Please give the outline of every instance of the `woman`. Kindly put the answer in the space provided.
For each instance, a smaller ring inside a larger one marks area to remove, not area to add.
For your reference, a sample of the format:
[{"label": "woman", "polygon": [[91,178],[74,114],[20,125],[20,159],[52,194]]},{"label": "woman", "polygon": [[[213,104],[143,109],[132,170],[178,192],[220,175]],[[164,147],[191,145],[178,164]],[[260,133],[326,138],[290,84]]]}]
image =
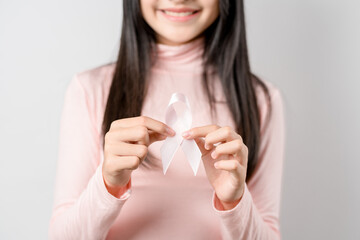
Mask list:
[{"label": "woman", "polygon": [[[67,89],[61,123],[59,153],[54,208],[49,230],[50,238],[56,239],[280,239],[279,213],[284,143],[284,115],[280,91],[273,84],[261,80],[251,73],[248,59],[245,28],[243,1],[237,0],[139,0],[123,0],[123,23],[120,49],[117,62],[86,71],[75,76]],[[185,139],[194,139],[202,154],[202,161],[198,174],[194,176],[181,151],[177,153],[165,176],[161,169],[160,148],[165,138],[181,133]],[[192,128],[183,133],[176,132],[164,123],[165,109],[173,92],[182,92],[188,97],[192,110],[193,119]]]}]

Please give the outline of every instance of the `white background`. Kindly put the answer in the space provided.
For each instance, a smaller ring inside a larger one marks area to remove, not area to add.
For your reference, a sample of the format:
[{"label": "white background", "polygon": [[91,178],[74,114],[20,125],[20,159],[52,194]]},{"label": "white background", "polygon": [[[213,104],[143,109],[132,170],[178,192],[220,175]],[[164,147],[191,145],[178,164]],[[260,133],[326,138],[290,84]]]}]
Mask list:
[{"label": "white background", "polygon": [[[360,239],[360,145],[359,137],[360,131],[360,80],[360,0],[246,0],[246,6],[248,39],[252,70],[261,77],[276,84],[284,95],[287,124],[286,158],[284,167],[281,218],[281,228],[283,239]],[[52,204],[56,165],[59,123],[65,89],[74,74],[115,60],[117,52],[121,25],[122,1],[76,0],[32,0],[0,0],[0,210],[0,239],[46,239]]]}]

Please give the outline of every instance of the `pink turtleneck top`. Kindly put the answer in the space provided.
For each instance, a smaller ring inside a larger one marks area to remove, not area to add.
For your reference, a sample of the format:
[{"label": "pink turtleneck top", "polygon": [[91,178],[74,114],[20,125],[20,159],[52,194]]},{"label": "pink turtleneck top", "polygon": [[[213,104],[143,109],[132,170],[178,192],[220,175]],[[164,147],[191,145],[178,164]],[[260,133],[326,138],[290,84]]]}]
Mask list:
[{"label": "pink turtleneck top", "polygon": [[[265,119],[268,109],[263,91],[258,86],[257,91],[258,104],[261,115],[261,143],[258,164],[252,178],[245,186],[244,194],[241,200],[232,210],[222,210],[219,206],[218,199],[207,178],[202,161],[195,177],[182,151],[178,150],[165,176],[160,168],[145,168],[141,166],[132,172],[129,190],[118,199],[108,192],[103,180],[102,172],[103,152],[103,139],[100,133],[104,113],[115,64],[110,64],[76,74],[68,86],[66,91],[61,120],[57,169],[53,211],[49,226],[49,239],[73,239],[143,239],[152,240],[185,239],[190,240],[209,239],[280,239],[279,219],[282,171],[284,154],[285,127],[282,96],[279,90],[271,82],[264,81],[270,91],[273,112],[269,125],[265,127]],[[189,98],[193,118],[192,127],[214,124],[235,127],[223,94],[219,79],[213,78],[215,85],[215,96],[219,102],[215,104],[217,111],[216,120],[212,120],[206,96],[201,86],[203,38],[178,46],[172,46],[157,44],[158,58],[149,75],[149,90],[142,109],[142,115],[165,122],[165,110],[173,92],[182,92]],[[149,152],[161,163],[160,151],[163,141],[158,141],[149,146]]]}]

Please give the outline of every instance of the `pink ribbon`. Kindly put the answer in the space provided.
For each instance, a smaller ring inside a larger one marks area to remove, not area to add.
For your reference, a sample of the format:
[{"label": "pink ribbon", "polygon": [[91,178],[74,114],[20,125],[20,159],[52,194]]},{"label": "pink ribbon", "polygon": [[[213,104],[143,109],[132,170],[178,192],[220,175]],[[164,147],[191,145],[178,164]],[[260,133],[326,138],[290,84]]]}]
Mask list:
[{"label": "pink ribbon", "polygon": [[[171,97],[170,101],[166,110],[165,123],[173,129],[176,133],[176,135],[172,137],[167,137],[165,141],[160,150],[162,159],[163,169],[164,176],[178,148],[181,147],[193,171],[195,176],[198,170],[201,158],[201,153],[195,141],[185,139],[180,135],[185,131],[191,128],[192,121],[192,117],[191,110],[189,102],[187,98],[184,94],[180,93],[173,93]],[[183,107],[181,112],[179,113],[175,111],[174,104],[178,104],[176,103],[180,103]]]}]

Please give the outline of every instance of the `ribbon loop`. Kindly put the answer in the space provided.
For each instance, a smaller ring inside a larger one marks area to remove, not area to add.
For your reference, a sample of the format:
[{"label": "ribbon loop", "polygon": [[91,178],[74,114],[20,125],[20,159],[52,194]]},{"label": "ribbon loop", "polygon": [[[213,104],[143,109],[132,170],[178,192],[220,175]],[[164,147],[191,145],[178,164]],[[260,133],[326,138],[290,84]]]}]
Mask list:
[{"label": "ribbon loop", "polygon": [[[164,176],[178,148],[181,147],[193,171],[195,176],[198,170],[200,162],[201,157],[201,153],[196,143],[193,139],[191,140],[184,139],[181,135],[181,133],[191,128],[192,120],[191,110],[189,102],[187,98],[184,94],[180,93],[173,93],[169,102],[168,106],[166,110],[165,123],[173,129],[176,133],[176,135],[172,137],[167,137],[163,145],[160,150],[162,158],[163,170]],[[175,110],[174,105],[176,103],[183,103],[185,107],[179,116]]]}]

